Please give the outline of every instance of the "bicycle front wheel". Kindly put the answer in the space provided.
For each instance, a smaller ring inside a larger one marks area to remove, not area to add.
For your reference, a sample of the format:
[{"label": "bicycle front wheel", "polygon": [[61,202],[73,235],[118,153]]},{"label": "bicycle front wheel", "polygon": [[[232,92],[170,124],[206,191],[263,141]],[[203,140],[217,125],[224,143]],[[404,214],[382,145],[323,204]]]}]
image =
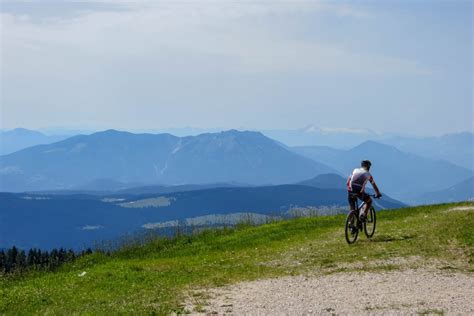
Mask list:
[{"label": "bicycle front wheel", "polygon": [[372,206],[367,214],[367,218],[364,224],[364,231],[367,238],[371,238],[374,235],[376,227],[376,213],[374,207]]},{"label": "bicycle front wheel", "polygon": [[352,244],[353,243],[357,240],[358,234],[358,229],[357,224],[358,220],[357,219],[356,212],[352,211],[348,215],[346,219],[345,228],[345,237],[348,244]]}]

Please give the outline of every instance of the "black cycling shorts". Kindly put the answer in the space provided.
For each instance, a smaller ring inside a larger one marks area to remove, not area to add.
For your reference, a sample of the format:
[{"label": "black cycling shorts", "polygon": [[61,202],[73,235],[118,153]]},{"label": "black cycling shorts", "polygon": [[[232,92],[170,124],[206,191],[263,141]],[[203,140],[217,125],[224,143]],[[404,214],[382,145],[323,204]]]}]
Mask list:
[{"label": "black cycling shorts", "polygon": [[348,192],[348,198],[349,204],[352,210],[355,210],[356,208],[356,204],[358,198],[359,200],[367,202],[369,199],[370,201],[370,196],[366,193],[364,192],[356,193],[349,191]]}]

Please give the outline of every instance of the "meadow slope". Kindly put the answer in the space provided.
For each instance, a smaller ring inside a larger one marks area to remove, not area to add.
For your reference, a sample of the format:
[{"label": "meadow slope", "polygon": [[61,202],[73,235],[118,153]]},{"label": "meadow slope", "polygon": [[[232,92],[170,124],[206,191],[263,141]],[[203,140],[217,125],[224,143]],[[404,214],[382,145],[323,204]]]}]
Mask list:
[{"label": "meadow slope", "polygon": [[370,273],[416,269],[428,266],[438,270],[467,275],[472,281],[474,238],[472,232],[474,226],[473,203],[459,203],[407,208],[379,212],[377,231],[371,241],[362,236],[354,245],[347,245],[343,236],[344,215],[309,218],[300,218],[258,226],[242,225],[236,229],[203,232],[192,236],[180,236],[174,239],[154,239],[143,245],[126,247],[110,255],[96,253],[64,266],[55,272],[30,272],[21,276],[0,278],[0,314],[12,315],[25,314],[84,314],[124,313],[157,314],[184,313],[189,311],[185,303],[191,297],[194,302],[194,311],[205,311],[209,298],[204,294],[206,290],[241,282],[282,277],[308,275],[330,275],[339,273],[359,271]]}]

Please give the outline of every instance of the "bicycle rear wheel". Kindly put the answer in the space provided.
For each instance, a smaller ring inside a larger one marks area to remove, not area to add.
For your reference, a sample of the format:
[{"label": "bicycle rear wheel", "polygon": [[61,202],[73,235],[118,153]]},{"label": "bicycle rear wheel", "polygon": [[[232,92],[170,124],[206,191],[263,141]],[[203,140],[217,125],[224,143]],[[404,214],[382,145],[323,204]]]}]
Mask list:
[{"label": "bicycle rear wheel", "polygon": [[352,211],[348,214],[348,215],[346,219],[345,228],[345,237],[348,244],[352,244],[353,243],[357,240],[358,234],[358,229],[357,224],[358,220],[357,219],[356,212]]},{"label": "bicycle rear wheel", "polygon": [[376,227],[376,213],[374,207],[372,206],[368,212],[367,214],[367,218],[364,224],[364,231],[367,238],[371,238],[374,235]]}]

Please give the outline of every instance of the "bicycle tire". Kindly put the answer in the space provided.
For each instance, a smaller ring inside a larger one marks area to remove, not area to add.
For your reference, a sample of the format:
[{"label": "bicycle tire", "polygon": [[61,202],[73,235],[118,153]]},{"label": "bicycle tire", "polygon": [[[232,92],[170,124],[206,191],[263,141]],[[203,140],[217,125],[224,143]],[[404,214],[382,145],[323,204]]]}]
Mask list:
[{"label": "bicycle tire", "polygon": [[368,213],[367,214],[367,218],[364,224],[364,231],[367,238],[371,238],[374,234],[376,229],[376,214],[375,210],[373,206],[372,205]]},{"label": "bicycle tire", "polygon": [[[348,244],[350,244],[354,243],[357,239],[359,230],[357,226],[358,220],[356,214],[357,213],[353,211],[348,214],[348,215],[346,219],[345,228],[345,237]],[[355,225],[355,229],[353,229],[354,227]]]}]

